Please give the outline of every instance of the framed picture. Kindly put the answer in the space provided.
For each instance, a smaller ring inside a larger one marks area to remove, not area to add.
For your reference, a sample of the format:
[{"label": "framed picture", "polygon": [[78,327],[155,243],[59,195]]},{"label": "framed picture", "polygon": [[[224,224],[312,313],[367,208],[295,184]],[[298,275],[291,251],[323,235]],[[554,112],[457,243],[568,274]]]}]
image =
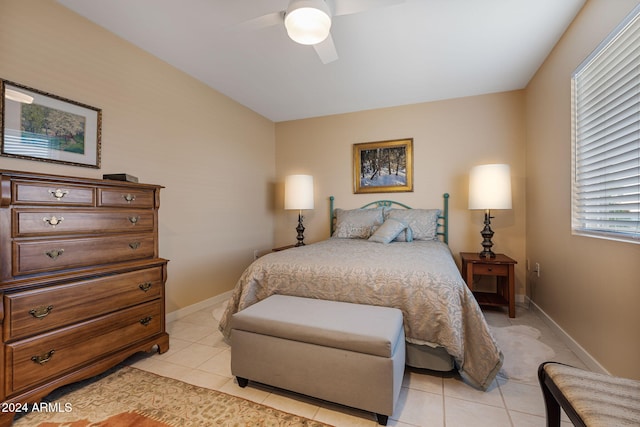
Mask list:
[{"label": "framed picture", "polygon": [[413,138],[405,139],[353,144],[354,175],[354,193],[413,192]]},{"label": "framed picture", "polygon": [[101,130],[101,110],[90,106],[4,80],[0,80],[0,156],[10,157],[94,168],[100,168]]}]

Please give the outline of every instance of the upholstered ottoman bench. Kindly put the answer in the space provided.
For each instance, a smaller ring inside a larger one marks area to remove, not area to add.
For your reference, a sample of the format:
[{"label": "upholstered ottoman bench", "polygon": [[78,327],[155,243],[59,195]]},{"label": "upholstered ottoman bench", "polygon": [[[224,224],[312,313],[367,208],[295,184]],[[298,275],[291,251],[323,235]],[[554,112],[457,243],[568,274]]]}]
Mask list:
[{"label": "upholstered ottoman bench", "polygon": [[302,394],[375,413],[379,424],[385,425],[392,414],[400,392],[405,367],[405,344],[402,313],[399,309],[279,295],[273,295],[233,315],[231,323],[231,370],[241,387],[245,387],[250,380],[297,392]]}]

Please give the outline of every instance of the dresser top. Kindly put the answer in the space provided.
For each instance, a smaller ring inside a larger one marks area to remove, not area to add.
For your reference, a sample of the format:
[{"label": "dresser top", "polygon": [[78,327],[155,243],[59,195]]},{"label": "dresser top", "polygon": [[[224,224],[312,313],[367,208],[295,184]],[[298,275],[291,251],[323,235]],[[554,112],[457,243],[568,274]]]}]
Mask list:
[{"label": "dresser top", "polygon": [[21,179],[28,180],[49,181],[66,182],[70,184],[85,184],[101,186],[119,187],[160,188],[164,188],[163,186],[151,184],[135,183],[126,181],[110,180],[95,178],[80,177],[72,176],[37,173],[22,171],[6,170],[0,169],[0,177],[16,178]]}]

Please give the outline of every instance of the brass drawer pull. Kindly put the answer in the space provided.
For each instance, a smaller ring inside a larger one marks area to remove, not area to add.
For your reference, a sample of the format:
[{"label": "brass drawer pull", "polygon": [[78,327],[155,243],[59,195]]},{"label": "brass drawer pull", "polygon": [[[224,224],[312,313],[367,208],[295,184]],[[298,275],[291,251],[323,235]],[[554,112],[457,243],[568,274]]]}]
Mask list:
[{"label": "brass drawer pull", "polygon": [[55,352],[52,348],[49,352],[42,355],[37,355],[32,357],[31,360],[35,363],[39,363],[37,364],[43,365],[49,361]]},{"label": "brass drawer pull", "polygon": [[54,190],[49,190],[49,193],[59,201],[60,200],[66,195],[70,193],[69,192],[68,190],[56,189]]},{"label": "brass drawer pull", "polygon": [[59,217],[53,216],[49,218],[45,217],[42,220],[54,228],[65,220],[64,219],[63,217]]},{"label": "brass drawer pull", "polygon": [[138,216],[131,216],[127,218],[130,222],[130,223],[134,225],[139,221],[140,217]]},{"label": "brass drawer pull", "polygon": [[139,248],[140,246],[140,242],[131,242],[130,244],[129,242],[129,247],[133,250],[135,250]]},{"label": "brass drawer pull", "polygon": [[45,252],[45,255],[54,260],[55,260],[64,253],[64,249],[60,248],[61,249],[55,249],[48,251]]},{"label": "brass drawer pull", "polygon": [[152,282],[144,282],[146,283],[139,284],[139,289],[143,290],[141,291],[147,292],[152,286]]},{"label": "brass drawer pull", "polygon": [[50,305],[48,306],[40,306],[36,308],[30,310],[29,312],[34,318],[38,319],[42,319],[49,315],[54,306]]},{"label": "brass drawer pull", "polygon": [[153,319],[152,316],[148,316],[144,318],[139,320],[140,323],[144,326],[148,326],[149,324],[152,320]]},{"label": "brass drawer pull", "polygon": [[135,196],[128,193],[129,194],[123,195],[123,197],[127,203],[132,203],[130,202],[135,201]]}]

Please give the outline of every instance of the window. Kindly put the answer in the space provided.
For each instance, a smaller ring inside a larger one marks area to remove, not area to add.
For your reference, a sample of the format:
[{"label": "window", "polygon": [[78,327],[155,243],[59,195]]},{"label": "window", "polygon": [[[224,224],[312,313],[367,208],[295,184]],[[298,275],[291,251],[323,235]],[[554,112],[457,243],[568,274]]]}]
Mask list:
[{"label": "window", "polygon": [[640,7],[639,5],[577,69],[572,77],[572,134],[573,144],[572,185],[572,229],[574,234],[640,243]]}]

